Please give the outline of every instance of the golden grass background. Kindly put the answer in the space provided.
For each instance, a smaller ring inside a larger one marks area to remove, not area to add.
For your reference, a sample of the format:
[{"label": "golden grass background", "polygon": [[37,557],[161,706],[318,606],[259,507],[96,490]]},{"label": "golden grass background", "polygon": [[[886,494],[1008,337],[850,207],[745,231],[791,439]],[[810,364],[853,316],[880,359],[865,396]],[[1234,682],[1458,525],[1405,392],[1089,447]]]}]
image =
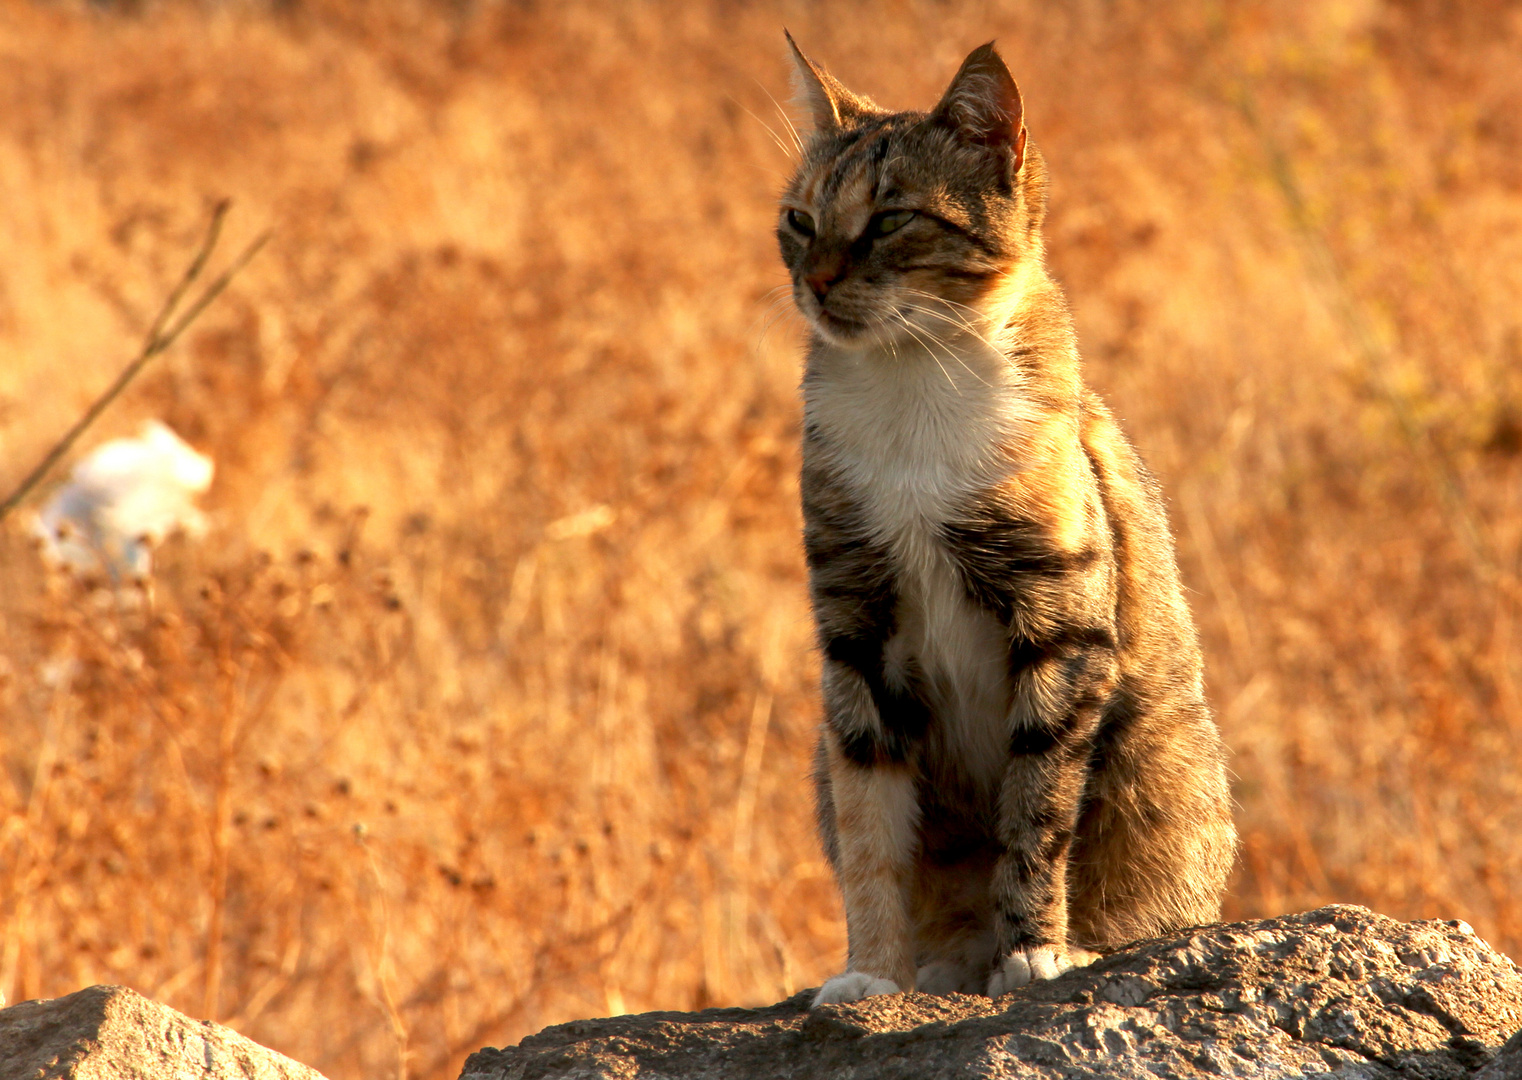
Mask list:
[{"label": "golden grass background", "polygon": [[1386,0],[1178,3],[443,2],[319,0],[97,4],[3,0],[0,35],[0,488],[16,482],[125,362],[223,195],[234,199],[227,252],[267,226],[275,239],[210,312],[109,414],[93,441],[159,415],[218,462],[209,539],[166,546],[152,606],[139,610],[47,577],[18,517],[0,533],[0,989],[14,1001],[115,981],[233,1027],[335,1076],[452,1077],[467,1052],[576,1016],[774,1000],[831,974],[844,950],[840,909],[812,834],[807,762],[818,709],[795,506],[799,327],[773,320],[773,197],[789,167],[770,95],[786,100],[783,25],[847,83],[897,107],[928,106],[969,48],[997,36],[1054,173],[1050,257],[1071,296],[1089,369],[1165,485],[1236,781],[1244,848],[1226,911],[1245,917],[1349,900],[1398,916],[1464,917],[1500,948],[1522,952],[1522,779],[1518,567],[1522,531],[1522,5]]}]

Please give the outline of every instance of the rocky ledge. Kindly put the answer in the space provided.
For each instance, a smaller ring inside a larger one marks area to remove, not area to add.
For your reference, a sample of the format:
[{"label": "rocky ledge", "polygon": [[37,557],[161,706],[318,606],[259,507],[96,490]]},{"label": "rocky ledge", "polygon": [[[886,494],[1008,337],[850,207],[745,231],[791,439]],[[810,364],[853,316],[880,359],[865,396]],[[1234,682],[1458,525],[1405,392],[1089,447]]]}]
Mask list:
[{"label": "rocky ledge", "polygon": [[[1400,923],[1357,907],[1333,906],[1296,916],[1209,927],[1138,945],[1058,978],[997,999],[906,994],[808,1011],[809,991],[769,1008],[645,1014],[550,1027],[513,1048],[481,1050],[467,1061],[461,1080],[574,1080],[722,1077],[734,1080],[946,1078],[1061,1078],[1328,1077],[1427,1080],[1522,1080],[1522,971],[1459,922]],[[56,1000],[28,1002],[0,1011],[0,1080],[321,1080],[317,1073],[212,1023],[194,1021],[121,987],[95,987]]]},{"label": "rocky ledge", "polygon": [[998,1000],[965,996],[895,995],[808,1011],[809,991],[769,1008],[636,1015],[553,1026],[510,1049],[482,1049],[467,1061],[460,1080],[733,1078],[875,1080],[950,1078],[1076,1078],[1311,1077],[1522,1080],[1522,1036],[1500,1048],[1522,1024],[1522,970],[1459,922],[1399,922],[1357,907],[1331,906],[1300,915],[1209,927],[1146,943]]}]

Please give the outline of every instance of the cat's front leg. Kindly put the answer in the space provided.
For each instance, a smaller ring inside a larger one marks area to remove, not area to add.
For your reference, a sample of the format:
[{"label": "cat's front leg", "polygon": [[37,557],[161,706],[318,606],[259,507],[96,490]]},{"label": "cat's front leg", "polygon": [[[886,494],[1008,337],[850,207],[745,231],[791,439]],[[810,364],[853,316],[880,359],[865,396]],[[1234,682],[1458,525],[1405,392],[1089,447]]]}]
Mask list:
[{"label": "cat's front leg", "polygon": [[1026,668],[1017,680],[1009,758],[1000,792],[998,830],[1004,851],[995,866],[992,885],[999,955],[988,981],[988,994],[993,998],[1034,981],[1054,978],[1090,958],[1086,954],[1070,955],[1068,945],[1067,863],[1087,776],[1087,763],[1112,665],[1108,651],[1098,649],[1094,655],[1052,654]]},{"label": "cat's front leg", "polygon": [[837,833],[837,871],[846,913],[848,937],[848,970],[828,981],[816,996],[815,1005],[910,989],[915,986],[915,968],[908,898],[917,812],[915,784],[907,769],[900,765],[858,764],[838,753],[832,755],[830,777]]},{"label": "cat's front leg", "polygon": [[840,728],[858,720],[877,720],[866,686],[855,687],[856,674],[826,661],[827,704],[835,698],[823,735],[820,787],[821,823],[827,830],[826,841],[843,896],[848,930],[848,970],[828,981],[815,997],[814,1006],[914,988],[915,970],[909,898],[919,812],[915,780],[906,765],[865,750],[859,727],[842,739]]},{"label": "cat's front leg", "polygon": [[1067,959],[1067,860],[1083,784],[1082,765],[1068,760],[1055,749],[1045,753],[1015,752],[1007,768],[1000,800],[1000,835],[1006,850],[995,866],[992,884],[999,958],[989,978],[987,992],[993,998],[1036,980],[1054,978],[1073,966]]}]

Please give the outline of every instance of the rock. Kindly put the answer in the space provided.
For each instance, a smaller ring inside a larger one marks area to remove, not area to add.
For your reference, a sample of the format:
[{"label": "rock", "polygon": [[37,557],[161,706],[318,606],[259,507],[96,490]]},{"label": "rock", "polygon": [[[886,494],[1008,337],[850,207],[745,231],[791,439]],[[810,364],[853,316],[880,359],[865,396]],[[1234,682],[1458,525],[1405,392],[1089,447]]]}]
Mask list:
[{"label": "rock", "polygon": [[548,1028],[511,1049],[485,1049],[468,1058],[460,1080],[724,1077],[728,1080],[811,1078],[894,1080],[964,1077],[1052,1078],[1337,1077],[1389,1080],[1461,1080],[1484,1067],[1483,1080],[1511,1080],[1522,1055],[1516,1039],[1500,1057],[1495,1051],[1522,1023],[1522,971],[1459,922],[1398,922],[1357,907],[1333,906],[1299,915],[1201,928],[1136,946],[998,1000],[966,996],[894,995],[809,1011],[810,991],[768,1008],[656,1013],[579,1022]]},{"label": "rock", "polygon": [[193,1020],[120,986],[95,986],[61,998],[24,1002],[0,1011],[0,1080],[323,1080],[317,1072],[211,1022]]},{"label": "rock", "polygon": [[1522,1030],[1519,1030],[1510,1038],[1491,1062],[1475,1074],[1474,1080],[1522,1080]]}]

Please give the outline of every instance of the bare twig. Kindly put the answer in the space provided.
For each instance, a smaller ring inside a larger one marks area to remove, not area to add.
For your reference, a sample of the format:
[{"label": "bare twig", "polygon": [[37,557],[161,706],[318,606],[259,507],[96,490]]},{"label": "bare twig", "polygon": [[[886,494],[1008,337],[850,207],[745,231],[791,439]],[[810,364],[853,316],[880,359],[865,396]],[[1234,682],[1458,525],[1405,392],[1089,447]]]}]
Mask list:
[{"label": "bare twig", "polygon": [[174,318],[180,303],[204,269],[219,240],[222,224],[230,205],[229,200],[222,200],[215,208],[200,249],[163,305],[151,326],[138,353],[107,390],[100,396],[5,500],[0,503],[0,521],[22,502],[68,452],[87,429],[125,389],[151,359],[169,348],[268,241],[270,234],[266,232],[257,237],[201,294],[178,319]]}]

